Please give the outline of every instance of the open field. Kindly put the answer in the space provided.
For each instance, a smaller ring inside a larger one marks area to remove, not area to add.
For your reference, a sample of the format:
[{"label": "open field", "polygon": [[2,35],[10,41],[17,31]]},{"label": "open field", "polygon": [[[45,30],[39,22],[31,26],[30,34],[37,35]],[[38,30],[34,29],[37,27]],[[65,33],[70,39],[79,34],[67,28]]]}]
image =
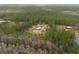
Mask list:
[{"label": "open field", "polygon": [[78,36],[79,39],[79,5],[0,5],[0,53],[10,53],[8,54],[14,53],[18,54],[22,53],[29,54],[59,54],[59,53],[64,54],[69,53],[67,54],[74,53],[79,53],[79,44],[78,40],[76,40]]}]

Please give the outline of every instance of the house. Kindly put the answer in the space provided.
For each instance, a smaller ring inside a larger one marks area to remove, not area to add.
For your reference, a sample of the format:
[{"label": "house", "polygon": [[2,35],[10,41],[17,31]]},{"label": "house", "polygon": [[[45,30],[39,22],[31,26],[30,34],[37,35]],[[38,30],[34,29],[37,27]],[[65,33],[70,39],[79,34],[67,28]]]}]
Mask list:
[{"label": "house", "polygon": [[57,25],[57,29],[61,29],[62,30],[63,29],[67,31],[73,29],[74,27],[75,26],[67,25]]},{"label": "house", "polygon": [[35,34],[44,34],[42,33],[46,32],[46,30],[47,30],[49,26],[46,24],[36,24],[38,25],[33,25],[31,29],[31,32]]},{"label": "house", "polygon": [[73,26],[65,26],[65,31],[66,31],[70,30],[74,28]]}]

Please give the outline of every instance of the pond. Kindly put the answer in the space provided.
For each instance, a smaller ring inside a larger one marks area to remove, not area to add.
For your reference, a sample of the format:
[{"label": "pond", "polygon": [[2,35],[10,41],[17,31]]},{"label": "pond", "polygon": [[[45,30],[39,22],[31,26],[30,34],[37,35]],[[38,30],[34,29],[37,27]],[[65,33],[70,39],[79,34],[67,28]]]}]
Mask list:
[{"label": "pond", "polygon": [[79,45],[79,36],[76,36],[76,40],[75,40],[78,45]]}]

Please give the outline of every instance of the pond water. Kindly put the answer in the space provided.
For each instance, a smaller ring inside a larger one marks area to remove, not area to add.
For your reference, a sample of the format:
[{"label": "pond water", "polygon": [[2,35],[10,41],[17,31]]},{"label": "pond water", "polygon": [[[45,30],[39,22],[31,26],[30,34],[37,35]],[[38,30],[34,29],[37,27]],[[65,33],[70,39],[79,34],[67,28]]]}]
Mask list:
[{"label": "pond water", "polygon": [[79,46],[79,36],[77,36],[75,42],[76,40],[76,42]]}]

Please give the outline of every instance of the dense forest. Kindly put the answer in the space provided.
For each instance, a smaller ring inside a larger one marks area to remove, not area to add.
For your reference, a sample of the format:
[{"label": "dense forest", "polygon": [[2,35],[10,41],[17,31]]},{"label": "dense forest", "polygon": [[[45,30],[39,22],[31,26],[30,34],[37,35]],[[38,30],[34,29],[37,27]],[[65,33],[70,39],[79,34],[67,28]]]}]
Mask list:
[{"label": "dense forest", "polygon": [[[76,41],[76,35],[77,37],[79,34],[79,5],[0,5],[0,53],[7,54],[7,53],[11,54],[11,53],[15,54],[19,53],[17,54],[64,54],[79,53],[79,46],[76,42],[75,39]],[[43,32],[42,30],[40,35],[39,33],[40,31],[40,29],[41,31],[40,26],[42,26],[41,29],[44,25],[47,25],[46,29],[43,29]],[[39,32],[34,33],[34,29],[31,28],[36,26],[40,28],[37,28],[38,31],[39,29]],[[41,25],[44,24],[43,26]],[[77,32],[77,35],[76,34]]]}]

